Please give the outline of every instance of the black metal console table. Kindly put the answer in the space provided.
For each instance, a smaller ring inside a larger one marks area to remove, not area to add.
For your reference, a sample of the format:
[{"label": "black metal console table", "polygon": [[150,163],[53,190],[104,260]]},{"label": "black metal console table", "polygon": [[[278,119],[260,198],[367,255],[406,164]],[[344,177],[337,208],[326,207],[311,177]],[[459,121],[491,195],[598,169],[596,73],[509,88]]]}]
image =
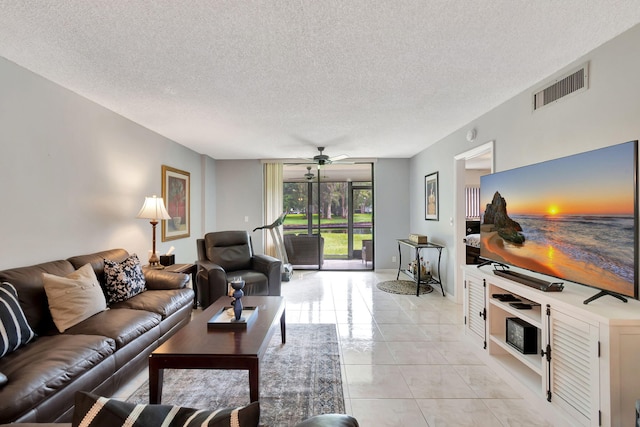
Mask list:
[{"label": "black metal console table", "polygon": [[[397,239],[398,243],[399,259],[397,278],[398,280],[401,272],[402,272],[410,276],[416,283],[416,296],[419,296],[419,292],[420,284],[437,284],[440,286],[443,296],[445,296],[440,273],[440,265],[443,246],[433,243],[426,243],[422,244],[414,242],[408,239]],[[421,269],[420,262],[420,249],[435,249],[438,251],[437,272],[437,279],[433,274],[426,280],[422,280],[420,276]],[[403,245],[407,246],[415,250],[415,260],[417,273],[415,274],[407,269],[402,269],[402,253],[401,246]]]}]

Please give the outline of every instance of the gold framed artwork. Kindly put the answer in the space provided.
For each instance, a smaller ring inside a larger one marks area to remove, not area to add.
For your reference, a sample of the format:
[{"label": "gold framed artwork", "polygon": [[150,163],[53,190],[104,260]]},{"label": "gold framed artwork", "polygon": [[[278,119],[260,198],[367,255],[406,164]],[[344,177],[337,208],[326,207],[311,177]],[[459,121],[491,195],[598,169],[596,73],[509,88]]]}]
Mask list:
[{"label": "gold framed artwork", "polygon": [[435,172],[425,176],[425,220],[439,220],[439,201],[438,184],[439,172]]},{"label": "gold framed artwork", "polygon": [[190,235],[190,173],[166,165],[162,165],[162,196],[171,219],[162,221],[162,241],[166,241],[189,237]]}]

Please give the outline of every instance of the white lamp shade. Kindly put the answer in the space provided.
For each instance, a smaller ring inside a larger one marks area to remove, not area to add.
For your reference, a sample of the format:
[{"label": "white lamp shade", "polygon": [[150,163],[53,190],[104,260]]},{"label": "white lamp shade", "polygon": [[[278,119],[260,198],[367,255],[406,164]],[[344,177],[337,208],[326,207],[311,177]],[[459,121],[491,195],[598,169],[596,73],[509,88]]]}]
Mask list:
[{"label": "white lamp shade", "polygon": [[145,197],[145,201],[143,206],[137,215],[137,218],[149,219],[164,220],[171,219],[171,217],[168,213],[165,207],[163,199],[159,198],[155,196],[149,197]]}]

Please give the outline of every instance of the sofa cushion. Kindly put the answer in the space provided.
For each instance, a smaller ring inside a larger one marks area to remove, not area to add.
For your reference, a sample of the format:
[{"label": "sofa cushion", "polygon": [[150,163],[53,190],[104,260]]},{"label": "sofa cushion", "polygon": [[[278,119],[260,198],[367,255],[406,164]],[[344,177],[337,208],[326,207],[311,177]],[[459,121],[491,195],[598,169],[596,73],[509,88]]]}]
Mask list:
[{"label": "sofa cushion", "polygon": [[205,249],[207,258],[214,263],[219,265],[226,271],[231,271],[251,269],[251,259],[252,255],[249,237],[247,231],[224,231],[222,232],[213,232],[205,234],[204,239]]},{"label": "sofa cushion", "polygon": [[108,303],[111,304],[126,300],[146,290],[145,281],[140,262],[136,254],[134,254],[120,262],[107,259],[104,260],[105,287],[107,293]]},{"label": "sofa cushion", "polygon": [[29,325],[18,301],[16,289],[10,283],[4,282],[0,284],[0,357],[13,352],[30,341],[35,338],[35,334]]},{"label": "sofa cushion", "polygon": [[193,303],[193,290],[188,288],[182,289],[175,289],[158,291],[154,290],[148,290],[129,299],[115,304],[110,307],[113,309],[126,308],[138,310],[143,310],[159,314],[164,319],[178,311],[185,306]]},{"label": "sofa cushion", "polygon": [[103,336],[77,335],[56,335],[38,338],[15,352],[0,359],[0,371],[8,377],[8,382],[4,388],[0,389],[0,420],[10,420],[16,418],[67,386],[113,354],[115,347],[114,341]]},{"label": "sofa cushion", "polygon": [[147,290],[155,290],[178,289],[186,287],[186,286],[189,281],[189,274],[171,272],[171,271],[153,269],[143,267],[143,273],[145,277],[145,282]]},{"label": "sofa cushion", "polygon": [[16,268],[0,271],[0,282],[9,282],[16,288],[18,295],[18,299],[28,322],[36,334],[43,335],[55,330],[55,326],[53,323],[48,307],[48,303],[42,280],[42,273],[44,272],[64,276],[76,270],[72,264],[64,260],[60,260],[24,267]]},{"label": "sofa cushion", "polygon": [[91,264],[86,264],[79,269],[64,277],[43,272],[43,281],[50,309],[55,325],[61,333],[67,329],[97,313],[107,309],[106,301]]},{"label": "sofa cushion", "polygon": [[118,349],[123,347],[160,324],[161,316],[158,314],[145,311],[122,308],[123,309],[110,309],[99,313],[87,319],[68,329],[64,334],[81,335],[99,335],[108,337],[114,340]]},{"label": "sofa cushion", "polygon": [[269,286],[268,279],[266,275],[257,271],[247,270],[241,270],[232,272],[232,276],[236,276],[240,277],[245,281],[245,285],[243,289],[243,294],[248,296],[251,295],[269,295]]},{"label": "sofa cushion", "polygon": [[124,402],[114,399],[107,398],[84,392],[76,393],[72,427],[109,427],[121,425],[134,425],[139,427],[176,426],[257,427],[259,423],[260,411],[258,402],[254,402],[244,407],[219,409],[215,410],[203,410],[167,405],[146,405]]},{"label": "sofa cushion", "polygon": [[130,255],[125,249],[111,249],[90,254],[76,256],[69,258],[67,260],[76,270],[87,263],[91,264],[102,287],[104,287],[105,283],[104,270],[104,260],[107,259],[118,262],[125,260]]}]

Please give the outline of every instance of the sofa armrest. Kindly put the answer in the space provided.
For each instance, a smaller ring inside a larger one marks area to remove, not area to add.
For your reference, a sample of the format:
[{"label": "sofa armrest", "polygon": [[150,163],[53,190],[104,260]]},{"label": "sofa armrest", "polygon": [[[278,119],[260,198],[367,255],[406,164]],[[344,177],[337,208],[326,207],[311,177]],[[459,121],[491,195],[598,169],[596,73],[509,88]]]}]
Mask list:
[{"label": "sofa armrest", "polygon": [[182,273],[177,273],[160,270],[157,270],[149,268],[143,268],[144,275],[147,289],[152,290],[159,290],[178,289],[185,288],[189,280],[189,275]]},{"label": "sofa armrest", "polygon": [[202,307],[205,308],[219,298],[226,295],[228,290],[227,281],[227,275],[224,269],[219,265],[207,260],[199,260],[197,263],[199,271],[197,276],[198,298]]},{"label": "sofa armrest", "polygon": [[252,265],[253,269],[266,275],[268,279],[269,293],[270,296],[281,296],[281,268],[282,262],[277,258],[266,255],[258,255],[254,255],[252,259]]}]

